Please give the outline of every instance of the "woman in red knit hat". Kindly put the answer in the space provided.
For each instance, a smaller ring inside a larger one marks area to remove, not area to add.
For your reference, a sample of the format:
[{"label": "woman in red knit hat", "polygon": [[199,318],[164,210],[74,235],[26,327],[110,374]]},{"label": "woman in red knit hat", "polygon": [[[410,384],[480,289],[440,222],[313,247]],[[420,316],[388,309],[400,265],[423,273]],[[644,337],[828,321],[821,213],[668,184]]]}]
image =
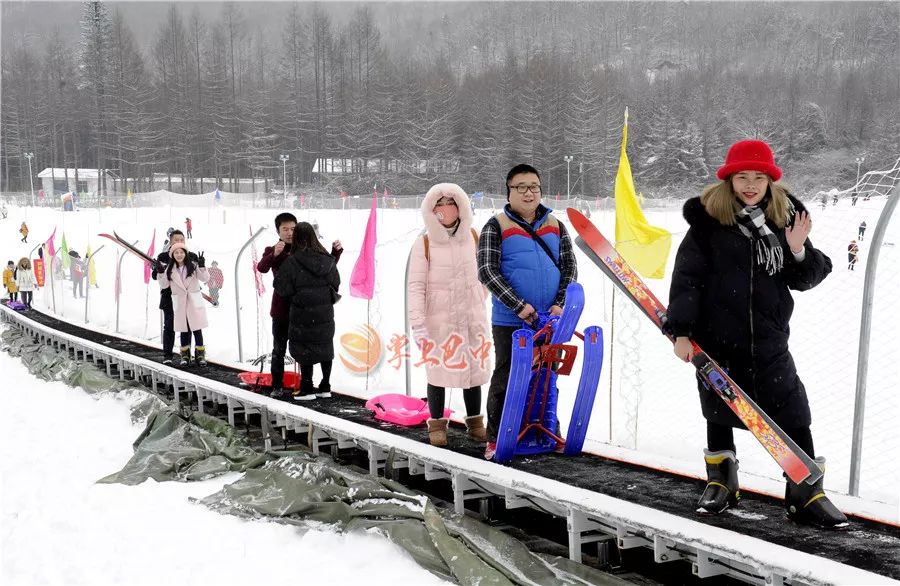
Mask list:
[{"label": "woman in red knit hat", "polygon": [[[760,140],[743,140],[732,145],[717,176],[721,181],[706,188],[701,196],[687,200],[683,212],[690,227],[678,250],[670,292],[667,331],[676,337],[675,354],[686,362],[692,357],[692,338],[726,369],[733,380],[811,457],[815,457],[810,427],[811,417],[807,395],[788,349],[789,323],[794,303],[790,290],[805,291],[817,285],[832,271],[832,261],[807,239],[813,224],[803,204],[777,182],[782,176],[769,145]],[[745,427],[718,395],[698,383],[703,415],[707,421],[707,448],[704,455],[709,481],[698,503],[698,513],[718,514],[740,500],[733,429]],[[785,501],[789,517],[798,522],[828,528],[846,527],[848,519],[824,496],[821,479],[814,484],[787,482]],[[815,459],[824,471],[825,458]]]}]

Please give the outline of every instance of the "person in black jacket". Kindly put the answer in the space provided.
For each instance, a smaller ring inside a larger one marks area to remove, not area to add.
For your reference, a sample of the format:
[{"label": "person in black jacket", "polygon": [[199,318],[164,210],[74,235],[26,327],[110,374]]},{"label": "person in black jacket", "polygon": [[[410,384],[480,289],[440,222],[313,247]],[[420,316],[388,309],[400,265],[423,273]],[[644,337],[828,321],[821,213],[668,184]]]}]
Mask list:
[{"label": "person in black jacket", "polygon": [[[733,144],[716,176],[722,181],[705,189],[701,197],[687,200],[683,214],[690,227],[678,250],[670,290],[668,320],[664,330],[676,337],[675,354],[686,362],[693,354],[690,338],[696,341],[729,375],[810,457],[815,457],[810,427],[811,417],[806,391],[788,349],[789,323],[794,304],[790,289],[805,291],[817,285],[832,271],[832,261],[807,239],[813,224],[804,206],[776,182],[782,177],[769,146],[760,140],[746,140]],[[705,458],[709,482],[700,499],[698,513],[718,514],[740,499],[733,429],[745,427],[724,402],[698,382],[703,415],[707,421],[707,448]],[[790,519],[831,529],[846,526],[847,518],[824,496],[821,479],[813,484],[787,482],[785,501]],[[824,472],[824,457],[815,459]]]},{"label": "person in black jacket", "polygon": [[[289,350],[292,357],[300,364],[301,374],[300,394],[294,399],[303,400],[313,399],[317,396],[330,396],[330,377],[334,355],[333,339],[335,334],[334,305],[339,298],[340,276],[336,266],[337,260],[319,243],[313,226],[306,222],[300,222],[295,227],[292,240],[292,254],[281,265],[274,279],[274,291],[282,298],[289,301]],[[322,380],[317,390],[312,383],[313,367],[316,362],[322,366]]]},{"label": "person in black jacket", "polygon": [[[174,316],[171,288],[167,286],[160,291],[160,299],[159,308],[162,312],[163,316],[162,341],[163,351],[163,364],[170,365],[177,361],[173,366],[182,366],[181,354],[174,355],[173,350],[175,341]],[[156,263],[152,268],[151,274],[152,280],[157,280],[158,274],[164,272],[171,261],[168,248],[177,243],[185,244],[185,235],[179,230],[173,230],[168,233],[169,238],[167,248],[157,256]],[[195,263],[199,262],[196,253],[189,252],[188,258]]]}]

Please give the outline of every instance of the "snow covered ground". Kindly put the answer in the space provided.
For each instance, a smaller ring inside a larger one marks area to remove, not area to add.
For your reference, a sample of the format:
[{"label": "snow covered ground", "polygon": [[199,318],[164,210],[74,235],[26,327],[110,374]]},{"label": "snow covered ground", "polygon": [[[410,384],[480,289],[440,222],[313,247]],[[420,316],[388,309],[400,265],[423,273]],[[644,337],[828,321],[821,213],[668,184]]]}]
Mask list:
[{"label": "snow covered ground", "polygon": [[[210,205],[123,209],[85,209],[70,213],[44,209],[10,209],[9,218],[0,225],[0,247],[6,260],[22,257],[57,227],[57,249],[64,231],[69,246],[84,255],[86,245],[106,247],[95,257],[99,288],[90,290],[87,327],[115,332],[117,310],[113,287],[118,248],[96,234],[114,230],[146,250],[154,228],[159,252],[167,226],[183,228],[184,217],[191,216],[194,226],[190,249],[205,251],[208,261],[218,260],[226,279],[219,308],[208,308],[211,326],[205,331],[209,356],[221,362],[238,363],[240,338],[244,363],[271,349],[269,310],[272,276],[264,275],[265,294],[256,297],[249,247],[238,262],[241,309],[236,311],[234,273],[238,252],[253,230],[267,228],[257,241],[257,254],[277,240],[272,220],[279,210],[216,207],[209,196]],[[701,476],[705,429],[698,405],[692,367],[678,362],[672,355],[669,343],[620,296],[613,294],[612,284],[579,253],[579,278],[588,293],[587,306],[579,326],[602,325],[607,343],[606,358],[588,436],[587,449]],[[814,228],[810,238],[834,260],[835,271],[819,288],[796,296],[791,348],[810,397],[817,454],[828,457],[827,489],[847,492],[862,288],[871,237],[885,200],[875,198],[852,207],[847,199],[825,209],[813,207]],[[338,390],[363,397],[406,390],[403,362],[392,359],[391,341],[403,333],[404,272],[409,250],[422,225],[418,210],[379,210],[376,297],[369,303],[346,294],[350,272],[358,254],[368,210],[301,210],[294,211],[300,220],[317,220],[326,243],[341,238],[346,249],[340,264],[343,297],[337,307],[336,361],[332,384]],[[889,224],[878,267],[869,371],[860,504],[852,508],[898,520],[898,472],[884,465],[900,447],[895,399],[900,391],[900,362],[895,358],[899,320],[888,304],[890,292],[900,291],[900,219]],[[159,343],[158,290],[154,281],[144,286],[142,264],[130,255],[122,260],[123,290],[117,330],[127,337]],[[781,488],[780,470],[749,434],[738,433],[737,440],[744,486],[778,494]],[[80,325],[85,323],[85,301],[73,298],[69,281],[46,287],[35,296],[36,306]],[[681,201],[647,211],[648,220],[673,232],[673,248],[668,270],[687,227],[680,214]],[[862,219],[870,226],[855,271],[846,270],[846,247]],[[577,366],[569,381],[561,381],[560,413],[565,430],[579,371]],[[605,234],[613,235],[614,215],[610,209],[595,210],[592,219]],[[412,395],[424,396],[424,369],[412,368]],[[26,219],[32,231],[29,245],[18,243],[17,228]],[[664,303],[668,295],[668,278],[649,284]],[[365,348],[368,338],[372,368],[365,370],[366,352],[354,356],[353,349]],[[461,392],[451,393],[451,408],[463,413]],[[480,228],[492,211],[478,210],[475,224]]]},{"label": "snow covered ground", "polygon": [[60,382],[49,383],[33,378],[18,359],[0,351],[4,407],[0,412],[0,473],[3,488],[0,497],[0,583],[9,586],[41,584],[87,584],[160,584],[183,585],[288,583],[302,575],[304,584],[341,585],[363,582],[368,585],[437,584],[446,583],[419,567],[403,550],[377,534],[340,534],[326,530],[301,530],[296,527],[261,521],[249,521],[218,514],[187,500],[214,493],[240,476],[235,472],[209,481],[186,483],[149,481],[137,486],[94,484],[96,480],[121,468],[132,454],[131,444],[143,428],[143,423],[131,425],[127,403],[108,396],[95,399]]}]

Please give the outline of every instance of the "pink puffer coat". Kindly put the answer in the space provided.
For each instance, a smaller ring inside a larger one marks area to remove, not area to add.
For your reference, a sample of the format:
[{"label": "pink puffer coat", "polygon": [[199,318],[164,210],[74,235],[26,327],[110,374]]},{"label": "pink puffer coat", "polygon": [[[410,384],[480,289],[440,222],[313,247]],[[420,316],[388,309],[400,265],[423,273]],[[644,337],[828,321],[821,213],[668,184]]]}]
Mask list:
[{"label": "pink puffer coat", "polygon": [[[463,389],[488,383],[491,377],[493,352],[492,339],[486,307],[487,291],[478,280],[476,256],[477,248],[472,232],[473,216],[468,196],[455,184],[445,183],[433,186],[425,196],[421,209],[429,242],[429,260],[426,261],[423,237],[419,237],[413,246],[408,282],[409,318],[413,329],[425,327],[431,347],[426,356],[437,360],[438,364],[426,362],[426,375],[428,383],[437,386]],[[452,238],[434,215],[434,204],[443,196],[453,198],[458,206],[460,223]],[[422,361],[422,352],[412,343],[412,359],[414,364]]]},{"label": "pink puffer coat", "polygon": [[177,332],[187,332],[189,325],[191,331],[202,330],[208,326],[205,304],[207,303],[203,297],[200,287],[200,283],[206,283],[209,277],[207,268],[198,268],[193,261],[188,261],[194,263],[194,272],[185,279],[181,275],[177,267],[172,268],[171,277],[165,272],[159,273],[158,280],[161,289],[171,287],[174,316],[173,329]]}]

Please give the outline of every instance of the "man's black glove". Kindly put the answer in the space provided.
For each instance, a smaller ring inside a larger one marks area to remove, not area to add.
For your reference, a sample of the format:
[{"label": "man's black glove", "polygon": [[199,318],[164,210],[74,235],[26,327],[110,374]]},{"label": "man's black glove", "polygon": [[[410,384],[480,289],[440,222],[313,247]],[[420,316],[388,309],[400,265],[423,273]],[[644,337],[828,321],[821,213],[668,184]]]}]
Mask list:
[{"label": "man's black glove", "polygon": [[201,251],[198,256],[198,267],[203,268],[205,268],[205,262],[206,264],[204,253],[205,252]]}]

